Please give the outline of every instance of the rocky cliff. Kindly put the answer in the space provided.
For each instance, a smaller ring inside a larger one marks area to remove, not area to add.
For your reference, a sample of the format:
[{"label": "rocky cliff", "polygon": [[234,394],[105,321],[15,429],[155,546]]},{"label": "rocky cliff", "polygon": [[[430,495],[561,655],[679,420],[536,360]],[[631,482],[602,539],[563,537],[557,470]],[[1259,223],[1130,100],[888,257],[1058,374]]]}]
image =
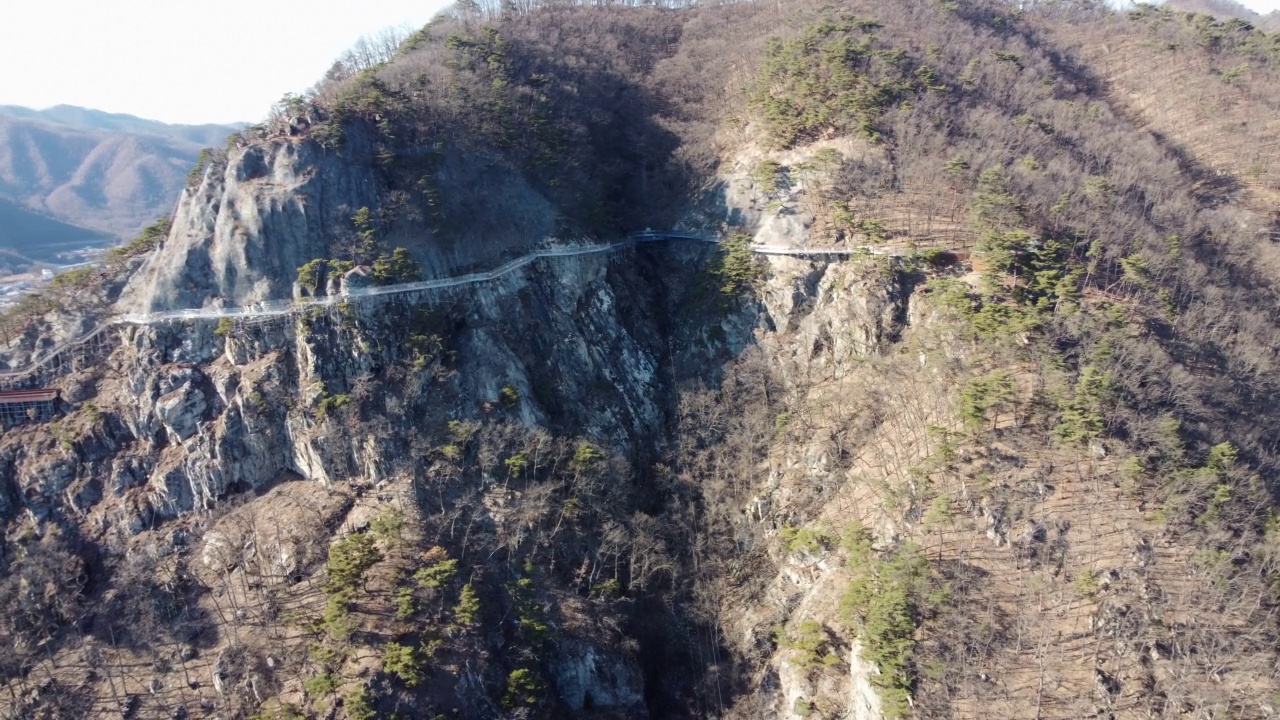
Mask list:
[{"label": "rocky cliff", "polygon": [[[423,28],[390,64],[358,73],[336,68],[317,89],[208,166],[157,246],[119,265],[90,313],[53,304],[14,341],[13,363],[107,314],[268,305],[272,314],[105,325],[104,354],[50,375],[62,397],[56,421],[8,427],[0,441],[3,632],[7,709],[15,716],[632,718],[1271,717],[1277,704],[1275,611],[1280,532],[1274,516],[1275,353],[1273,253],[1253,232],[1268,225],[1270,126],[1248,125],[1259,167],[1230,165],[1161,108],[1137,107],[1090,73],[1097,63],[1059,34],[1124,43],[1124,58],[1178,51],[1179,71],[1244,109],[1267,106],[1269,39],[1250,29],[1143,8],[1121,17],[1085,2],[1029,6],[916,2],[750,3],[674,8],[539,6],[489,17],[479,2]],[[549,242],[606,241],[643,226],[716,233],[724,243],[648,243],[595,254],[540,259],[498,277],[454,288],[371,295],[343,291],[488,270]],[[1126,94],[1147,98],[1146,79],[1119,73]],[[302,295],[326,300],[277,314]]]},{"label": "rocky cliff", "polygon": [[348,132],[340,155],[315,143],[282,137],[230,150],[225,158],[208,166],[200,183],[182,192],[164,251],[151,256],[122,295],[117,308],[123,312],[148,312],[216,306],[241,306],[260,301],[292,298],[297,269],[312,259],[338,257],[357,243],[353,217],[361,207],[387,209],[373,221],[384,244],[408,248],[431,276],[446,276],[522,253],[551,237],[556,231],[554,208],[498,157],[443,150],[426,181],[447,190],[433,195],[432,214],[466,230],[443,233],[417,208],[401,208],[406,199],[388,188],[372,157],[373,146],[361,131]]}]

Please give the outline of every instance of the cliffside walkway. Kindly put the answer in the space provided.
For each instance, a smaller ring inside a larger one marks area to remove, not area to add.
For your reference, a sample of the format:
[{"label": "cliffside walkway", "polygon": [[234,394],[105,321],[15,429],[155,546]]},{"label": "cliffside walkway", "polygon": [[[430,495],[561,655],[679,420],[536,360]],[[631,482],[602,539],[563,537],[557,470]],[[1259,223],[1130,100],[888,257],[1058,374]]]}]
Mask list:
[{"label": "cliffside walkway", "polygon": [[[494,280],[542,259],[571,257],[611,252],[644,243],[679,241],[719,244],[721,239],[683,233],[646,230],[616,242],[556,246],[538,249],[488,271],[402,284],[358,289],[345,294],[260,302],[247,306],[164,311],[113,316],[77,337],[63,341],[36,360],[24,366],[0,372],[0,391],[39,387],[68,372],[85,366],[87,362],[105,353],[109,347],[108,328],[120,325],[144,326],[186,320],[219,320],[223,318],[254,320],[298,314],[314,307],[324,307],[350,301],[383,296],[452,288]],[[835,248],[812,248],[762,244],[749,246],[752,251],[762,255],[810,258],[834,258],[864,254],[893,256],[905,254],[900,250],[874,246]]]}]

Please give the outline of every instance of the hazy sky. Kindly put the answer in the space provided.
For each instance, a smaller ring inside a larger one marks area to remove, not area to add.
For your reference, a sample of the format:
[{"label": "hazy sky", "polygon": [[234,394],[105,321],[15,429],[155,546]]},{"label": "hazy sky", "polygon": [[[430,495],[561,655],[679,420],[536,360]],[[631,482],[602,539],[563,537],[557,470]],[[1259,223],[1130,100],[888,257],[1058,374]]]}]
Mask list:
[{"label": "hazy sky", "polygon": [[165,121],[187,123],[263,120],[271,104],[287,92],[304,90],[318,80],[336,57],[362,35],[402,23],[420,26],[449,3],[445,0],[218,0],[214,2],[176,2],[172,0],[35,0],[5,13],[0,33],[0,103],[42,108],[57,104],[71,104]]},{"label": "hazy sky", "polygon": [[[271,104],[287,92],[300,92],[315,82],[337,56],[362,35],[405,22],[419,27],[449,3],[445,0],[308,0],[219,0],[215,2],[176,2],[172,0],[36,0],[22,4],[21,11],[6,13],[0,32],[0,103],[42,108],[63,103],[181,123],[256,121],[264,118]],[[1242,0],[1259,13],[1280,9],[1280,0]]]}]

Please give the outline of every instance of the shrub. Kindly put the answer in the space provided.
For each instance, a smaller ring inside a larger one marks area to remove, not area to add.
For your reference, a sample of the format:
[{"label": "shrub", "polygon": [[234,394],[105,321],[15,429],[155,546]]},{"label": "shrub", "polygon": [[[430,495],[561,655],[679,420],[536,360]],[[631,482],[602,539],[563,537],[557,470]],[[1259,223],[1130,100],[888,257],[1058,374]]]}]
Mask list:
[{"label": "shrub", "polygon": [[349,692],[344,698],[344,708],[349,720],[372,720],[376,715],[371,703],[367,689],[362,687]]},{"label": "shrub", "polygon": [[268,698],[257,712],[249,716],[249,720],[306,720],[306,715],[295,705],[281,702],[278,698]]},{"label": "shrub", "polygon": [[403,514],[400,510],[392,508],[372,518],[369,524],[369,531],[378,540],[389,545],[402,541],[402,532],[405,525],[405,519]]},{"label": "shrub", "polygon": [[320,289],[321,285],[330,274],[339,274],[347,272],[355,267],[355,263],[351,261],[320,258],[316,258],[297,268],[298,285],[314,295]]},{"label": "shrub", "polygon": [[416,648],[392,642],[385,647],[382,662],[384,671],[399,678],[408,687],[414,687],[424,680],[422,669],[423,660],[420,651]]},{"label": "shrub", "polygon": [[413,587],[399,587],[395,593],[396,615],[397,619],[406,620],[417,614],[419,608]]},{"label": "shrub", "polygon": [[508,584],[507,588],[515,606],[521,634],[530,645],[540,646],[550,638],[550,627],[545,618],[542,609],[538,603],[536,592],[532,579],[528,578],[522,578],[512,583]]},{"label": "shrub", "polygon": [[326,567],[327,578],[325,585],[326,592],[331,593],[353,592],[363,584],[366,572],[382,559],[382,554],[377,549],[372,535],[365,533],[353,533],[333,544]]},{"label": "shrub", "polygon": [[839,132],[855,131],[872,138],[880,136],[875,124],[881,113],[916,90],[917,78],[902,67],[903,54],[897,50],[876,49],[873,34],[878,25],[871,21],[842,18],[837,21],[825,20],[805,28],[799,37],[786,41],[775,38],[769,41],[756,89],[751,96],[752,108],[763,117],[767,133],[778,147],[789,147],[815,138],[830,129]]},{"label": "shrub", "polygon": [[187,184],[189,188],[194,187],[202,181],[205,170],[213,157],[213,148],[202,148],[199,154],[196,165],[192,168],[187,177]]},{"label": "shrub", "polygon": [[507,385],[502,388],[499,394],[499,399],[502,405],[509,409],[513,408],[520,402],[520,395],[517,389],[511,385]]},{"label": "shrub", "polygon": [[780,647],[794,651],[793,657],[797,666],[806,670],[821,666],[832,666],[840,663],[840,658],[832,647],[825,627],[819,622],[812,620],[806,620],[790,632],[782,635],[779,639]]},{"label": "shrub", "polygon": [[444,342],[440,335],[432,333],[412,333],[405,344],[412,357],[412,365],[415,372],[421,372],[444,352]]},{"label": "shrub", "polygon": [[783,170],[781,165],[775,161],[767,160],[757,165],[751,175],[756,182],[760,192],[766,195],[771,195],[780,189],[783,179]]},{"label": "shrub", "polygon": [[472,584],[468,583],[461,590],[458,603],[455,607],[454,614],[455,623],[461,627],[473,627],[477,625],[481,608],[478,594]]},{"label": "shrub", "polygon": [[1020,56],[1014,53],[1005,51],[993,51],[992,53],[997,61],[1013,65],[1020,70],[1023,66]]},{"label": "shrub", "polygon": [[390,256],[380,256],[373,263],[372,270],[375,283],[379,285],[390,285],[417,282],[422,279],[422,266],[408,252],[405,248],[396,247]]},{"label": "shrub", "polygon": [[970,429],[976,431],[981,429],[988,420],[994,425],[998,418],[999,407],[1011,404],[1015,399],[1016,385],[1012,377],[1007,371],[999,370],[982,377],[972,379],[962,389],[959,397],[961,417]]},{"label": "shrub", "polygon": [[537,705],[544,688],[543,684],[533,672],[527,669],[517,669],[509,674],[506,689],[502,701],[504,707],[508,709],[514,709],[521,706],[532,706]]},{"label": "shrub", "polygon": [[611,578],[595,585],[591,589],[590,594],[601,599],[606,599],[619,597],[622,593],[622,587],[619,581]]},{"label": "shrub", "polygon": [[321,418],[325,418],[329,417],[337,411],[348,406],[351,402],[351,397],[347,394],[337,394],[323,397],[317,405],[317,413]]},{"label": "shrub", "polygon": [[775,417],[774,424],[775,439],[781,439],[785,437],[787,429],[789,428],[793,420],[793,414],[785,411],[780,413]]},{"label": "shrub", "polygon": [[298,282],[300,286],[313,293],[317,290],[325,269],[327,261],[323,259],[314,259],[301,266],[297,269]]},{"label": "shrub", "polygon": [[850,552],[850,570],[854,577],[841,600],[841,609],[847,621],[860,627],[865,659],[875,664],[881,672],[871,681],[879,689],[885,718],[899,718],[909,715],[911,692],[915,682],[912,660],[915,644],[915,629],[921,618],[949,599],[946,587],[933,589],[929,576],[929,565],[918,547],[912,544],[901,547],[884,559],[875,559],[869,546],[869,534],[855,526],[846,543],[857,552]]},{"label": "shrub", "polygon": [[734,233],[720,244],[720,253],[709,268],[709,273],[721,283],[720,293],[727,298],[735,298],[751,290],[765,278],[765,267],[761,260],[751,249],[751,237],[741,233]]},{"label": "shrub", "polygon": [[834,542],[834,538],[825,530],[793,526],[788,524],[780,530],[780,536],[783,542],[783,547],[787,553],[816,553],[829,548]]},{"label": "shrub", "polygon": [[435,590],[440,589],[456,577],[458,568],[458,561],[454,559],[446,559],[415,571],[413,578],[416,584],[421,588]]},{"label": "shrub", "polygon": [[334,692],[338,686],[340,680],[337,676],[330,674],[324,674],[309,678],[304,681],[304,689],[308,695],[317,700],[323,699]]},{"label": "shrub", "polygon": [[504,464],[507,469],[509,477],[514,478],[521,477],[528,466],[528,460],[524,453],[518,453],[506,459]]},{"label": "shrub", "polygon": [[1085,570],[1079,573],[1073,580],[1071,584],[1072,589],[1082,596],[1091,599],[1095,597],[1100,588],[1097,576],[1093,571]]},{"label": "shrub", "polygon": [[582,442],[578,446],[569,464],[571,470],[576,473],[582,473],[587,472],[593,469],[604,459],[604,455],[595,446],[590,443]]},{"label": "shrub", "polygon": [[228,317],[222,317],[214,330],[214,335],[220,337],[225,337],[231,334],[235,328],[235,322],[234,318]]},{"label": "shrub", "polygon": [[137,238],[125,245],[113,249],[107,253],[108,261],[117,262],[151,251],[169,234],[171,227],[171,220],[167,217],[160,219],[143,229]]},{"label": "shrub", "polygon": [[320,623],[320,628],[329,634],[335,640],[344,641],[349,637],[352,630],[352,624],[349,613],[352,591],[343,589],[330,593],[327,599],[325,611]]},{"label": "shrub", "polygon": [[1054,438],[1067,445],[1084,445],[1101,434],[1105,426],[1105,412],[1112,400],[1114,394],[1110,376],[1087,364],[1081,371],[1072,394],[1059,402],[1060,420],[1053,429]]}]

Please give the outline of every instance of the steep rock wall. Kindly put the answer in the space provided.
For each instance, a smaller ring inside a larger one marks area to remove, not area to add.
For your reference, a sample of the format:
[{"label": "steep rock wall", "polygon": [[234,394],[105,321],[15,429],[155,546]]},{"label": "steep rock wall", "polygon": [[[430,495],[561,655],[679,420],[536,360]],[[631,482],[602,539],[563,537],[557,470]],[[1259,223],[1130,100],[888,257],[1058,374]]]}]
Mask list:
[{"label": "steep rock wall", "polygon": [[179,201],[168,237],[133,276],[116,306],[121,313],[139,313],[190,308],[246,305],[263,300],[291,298],[297,268],[315,258],[348,257],[355,243],[354,213],[369,207],[381,245],[406,247],[423,266],[427,276],[445,276],[526,250],[555,233],[555,209],[527,185],[520,174],[500,159],[482,152],[443,147],[418,182],[433,192],[398,190],[375,160],[366,134],[355,127],[347,132],[341,149],[325,148],[313,140],[282,137],[230,149],[225,161],[211,164],[198,184],[185,189]]}]

